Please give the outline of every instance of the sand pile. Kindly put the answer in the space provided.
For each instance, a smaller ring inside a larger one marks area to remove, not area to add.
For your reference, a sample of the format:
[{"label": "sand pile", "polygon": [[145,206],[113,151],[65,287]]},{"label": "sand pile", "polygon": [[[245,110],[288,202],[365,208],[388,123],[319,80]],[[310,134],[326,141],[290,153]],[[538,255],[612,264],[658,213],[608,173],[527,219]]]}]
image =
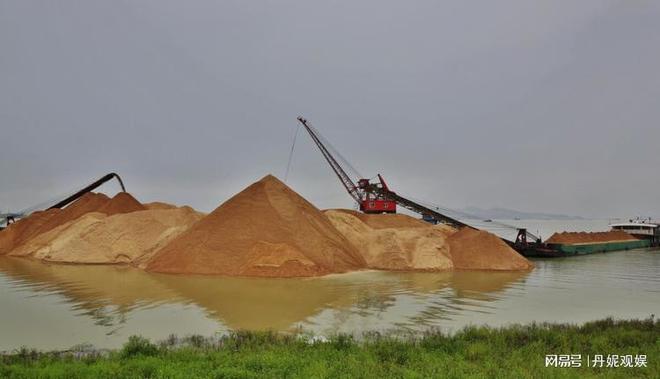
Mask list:
[{"label": "sand pile", "polygon": [[450,255],[455,269],[472,270],[529,270],[535,266],[528,260],[519,254],[509,246],[502,240],[495,235],[485,231],[476,230],[465,227],[448,237]]},{"label": "sand pile", "polygon": [[[92,212],[37,236],[11,252],[10,256],[28,256],[50,262],[104,264],[129,263],[139,266],[149,260],[155,252],[203,217],[201,214],[188,207],[148,210],[108,215],[98,212]],[[127,200],[115,205],[133,204],[131,198],[123,196]]]},{"label": "sand pile", "polygon": [[[52,218],[48,224],[48,225],[43,228],[42,232],[50,230],[58,226],[78,218],[87,213],[97,211],[105,206],[108,202],[112,201],[105,194],[99,193],[90,193],[85,194],[77,200],[57,212],[57,216]],[[28,219],[32,217],[33,216],[29,216]]]},{"label": "sand pile", "polygon": [[348,210],[326,210],[325,214],[333,225],[337,228],[364,258],[368,268],[388,270],[407,270],[430,271],[448,270],[453,267],[449,252],[449,247],[446,241],[448,236],[454,232],[452,228],[444,226],[435,226],[409,216],[401,214],[370,215]]},{"label": "sand pile", "polygon": [[60,211],[56,209],[52,210],[35,212],[28,217],[11,224],[7,228],[0,232],[0,255],[7,254],[15,248],[31,238],[39,234],[41,229]]},{"label": "sand pile", "polygon": [[318,209],[273,176],[268,175],[228,200],[159,251],[147,266],[150,271],[174,273],[221,274],[230,275],[288,277],[313,276],[362,269],[367,264],[347,241]]},{"label": "sand pile", "polygon": [[453,269],[498,270],[524,270],[532,268],[532,264],[495,236],[486,232],[432,225],[415,218],[400,214],[370,215],[348,210],[330,210],[322,212],[274,177],[268,175],[228,200],[207,216],[191,209],[158,202],[143,205],[127,193],[119,193],[111,199],[104,195],[90,193],[63,209],[38,212],[11,225],[0,234],[0,254],[31,257],[51,262],[103,264],[127,263],[156,272],[190,274],[218,274],[244,276],[295,277],[315,276],[370,268],[386,270],[425,271],[441,271]]},{"label": "sand pile", "polygon": [[555,233],[547,240],[544,242],[551,244],[558,244],[562,243],[566,244],[575,243],[599,243],[617,241],[621,241],[636,240],[637,238],[623,231],[610,231],[606,232],[569,232]]},{"label": "sand pile", "polygon": [[151,203],[147,203],[143,204],[146,209],[154,210],[163,209],[173,209],[178,207],[176,205],[163,202],[149,202]]},{"label": "sand pile", "polygon": [[[399,228],[427,228],[432,226],[432,225],[419,219],[403,214],[367,214],[351,210],[343,209],[332,209],[324,211],[326,215],[340,212],[352,215],[370,227],[376,229]],[[448,230],[454,230],[451,228],[442,225],[439,227]]]},{"label": "sand pile", "polygon": [[103,213],[109,215],[128,213],[146,209],[146,207],[136,200],[133,196],[126,192],[120,192],[114,196],[111,200],[106,202],[102,207],[98,208],[97,212]]},{"label": "sand pile", "polygon": [[0,254],[5,254],[19,246],[34,237],[67,222],[75,219],[89,212],[95,211],[104,206],[110,200],[105,194],[87,193],[80,198],[63,209],[55,209],[35,212],[28,217],[22,219],[11,225],[0,234]]},{"label": "sand pile", "polygon": [[11,225],[0,234],[0,254],[6,254],[24,244],[39,235],[50,231],[56,228],[91,212],[101,212],[109,215],[122,213],[126,213],[144,209],[144,207],[128,193],[119,193],[111,199],[103,194],[90,192],[84,195],[63,209],[55,209],[44,211],[36,212],[25,218]]}]

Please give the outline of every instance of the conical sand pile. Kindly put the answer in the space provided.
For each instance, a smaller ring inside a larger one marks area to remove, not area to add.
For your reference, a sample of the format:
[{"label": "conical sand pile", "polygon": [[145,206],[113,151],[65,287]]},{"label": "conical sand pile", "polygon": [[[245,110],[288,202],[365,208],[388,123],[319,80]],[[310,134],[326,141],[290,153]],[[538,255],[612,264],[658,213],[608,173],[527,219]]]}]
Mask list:
[{"label": "conical sand pile", "polygon": [[346,238],[364,258],[369,268],[376,269],[393,270],[438,271],[451,269],[453,265],[449,253],[449,247],[446,241],[447,235],[453,233],[453,229],[446,227],[437,227],[403,214],[385,215],[370,215],[348,210],[326,210],[325,214],[333,224]]},{"label": "conical sand pile", "polygon": [[158,272],[290,277],[313,276],[361,269],[366,266],[365,261],[319,210],[273,176],[268,175],[228,200],[158,252],[147,266],[148,270]]},{"label": "conical sand pile", "polygon": [[98,212],[111,216],[109,215],[128,213],[143,210],[147,208],[133,197],[133,196],[126,192],[120,192],[114,196],[111,200],[106,202],[104,205],[97,210]]}]

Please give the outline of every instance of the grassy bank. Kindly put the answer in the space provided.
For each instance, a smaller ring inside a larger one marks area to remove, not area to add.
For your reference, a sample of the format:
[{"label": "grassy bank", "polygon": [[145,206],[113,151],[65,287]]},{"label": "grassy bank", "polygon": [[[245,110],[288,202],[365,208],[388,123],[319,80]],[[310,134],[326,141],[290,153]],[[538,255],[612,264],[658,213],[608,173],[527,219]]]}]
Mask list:
[{"label": "grassy bank", "polygon": [[[161,378],[220,378],[295,377],[299,378],[342,377],[383,378],[471,377],[488,378],[557,377],[575,378],[592,377],[660,377],[660,322],[654,319],[622,321],[606,319],[577,326],[560,324],[516,326],[501,328],[470,327],[452,335],[436,332],[406,337],[385,337],[373,332],[356,341],[352,336],[339,335],[327,341],[312,341],[304,337],[264,332],[240,332],[217,338],[190,337],[180,340],[174,336],[156,344],[139,337],[132,337],[119,351],[103,352],[82,349],[78,351],[42,353],[25,348],[0,358],[0,377],[73,378],[77,377],[116,378],[154,377]],[[586,367],[586,356],[595,354],[646,355],[648,368],[603,368]],[[582,368],[563,368],[545,367],[545,354],[582,354]]]}]

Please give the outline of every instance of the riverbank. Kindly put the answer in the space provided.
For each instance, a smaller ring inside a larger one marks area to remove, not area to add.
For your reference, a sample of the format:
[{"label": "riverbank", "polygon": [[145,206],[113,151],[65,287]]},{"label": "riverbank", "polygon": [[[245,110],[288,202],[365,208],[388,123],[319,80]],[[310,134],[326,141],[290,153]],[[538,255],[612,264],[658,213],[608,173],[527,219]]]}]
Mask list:
[{"label": "riverbank", "polygon": [[[518,377],[656,377],[660,374],[660,321],[651,319],[615,321],[607,319],[586,323],[580,326],[567,324],[542,324],[516,325],[503,328],[469,327],[450,335],[438,331],[406,336],[383,336],[376,333],[366,333],[358,338],[348,335],[341,335],[322,341],[300,335],[266,332],[238,332],[215,338],[196,336],[180,339],[173,336],[165,341],[154,343],[140,337],[131,337],[122,349],[114,351],[95,351],[88,348],[79,348],[66,352],[42,353],[24,348],[0,358],[0,377],[97,378],[121,378],[136,377],[179,378],[326,377]],[[546,367],[546,355],[581,354],[582,368]],[[618,367],[607,367],[607,355],[619,355]],[[592,361],[597,354],[604,355],[604,367],[592,367]],[[632,356],[632,367],[622,367],[626,355]],[[640,367],[641,354],[646,356],[646,367]]]}]

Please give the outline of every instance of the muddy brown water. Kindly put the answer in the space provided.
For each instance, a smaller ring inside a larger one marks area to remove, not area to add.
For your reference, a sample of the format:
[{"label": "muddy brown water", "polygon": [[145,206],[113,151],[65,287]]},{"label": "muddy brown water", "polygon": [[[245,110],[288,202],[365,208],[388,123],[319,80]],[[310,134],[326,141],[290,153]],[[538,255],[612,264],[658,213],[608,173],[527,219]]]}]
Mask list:
[{"label": "muddy brown water", "polygon": [[646,318],[652,314],[660,315],[660,251],[648,249],[551,260],[536,260],[537,269],[528,273],[494,272],[401,273],[369,271],[306,279],[270,279],[154,274],[127,267],[48,264],[21,258],[0,257],[0,351],[10,351],[23,345],[42,349],[63,349],[86,342],[101,348],[119,347],[130,335],[139,334],[155,340],[164,339],[172,333],[182,336],[193,334],[211,335],[237,329],[292,331],[298,328],[321,335],[343,332],[359,334],[365,331],[419,331],[435,328],[451,331],[471,324],[496,326],[534,321],[581,322],[611,316],[618,318]]}]

